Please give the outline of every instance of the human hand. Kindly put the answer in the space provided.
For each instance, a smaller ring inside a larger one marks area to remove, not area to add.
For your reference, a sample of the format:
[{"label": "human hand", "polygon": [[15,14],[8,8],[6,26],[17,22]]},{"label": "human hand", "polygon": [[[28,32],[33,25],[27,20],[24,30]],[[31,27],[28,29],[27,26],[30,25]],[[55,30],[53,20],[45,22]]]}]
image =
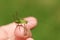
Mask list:
[{"label": "human hand", "polygon": [[[26,17],[26,18],[24,18],[25,21],[27,21],[27,24],[25,25],[25,27],[27,30],[24,30],[24,27],[21,27],[24,26],[23,23],[22,26],[20,27],[20,26],[18,26],[18,27],[16,26],[17,24],[15,22],[0,27],[0,40],[33,40],[31,31],[30,31],[32,28],[34,28],[36,25],[37,24],[37,20],[34,17]],[[25,34],[24,31],[26,32],[26,35],[24,35]],[[20,23],[19,25],[21,25]]]}]

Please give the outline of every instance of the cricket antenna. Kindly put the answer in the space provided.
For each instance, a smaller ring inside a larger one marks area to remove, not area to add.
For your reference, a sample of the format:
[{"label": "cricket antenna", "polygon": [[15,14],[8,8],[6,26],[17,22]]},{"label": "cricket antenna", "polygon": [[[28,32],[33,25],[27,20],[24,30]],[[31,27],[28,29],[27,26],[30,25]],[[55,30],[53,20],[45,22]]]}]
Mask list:
[{"label": "cricket antenna", "polygon": [[15,16],[15,21],[16,23],[20,23],[20,21],[19,16],[17,10]]},{"label": "cricket antenna", "polygon": [[16,10],[16,15],[15,19],[18,20],[19,20],[19,16],[17,11]]}]

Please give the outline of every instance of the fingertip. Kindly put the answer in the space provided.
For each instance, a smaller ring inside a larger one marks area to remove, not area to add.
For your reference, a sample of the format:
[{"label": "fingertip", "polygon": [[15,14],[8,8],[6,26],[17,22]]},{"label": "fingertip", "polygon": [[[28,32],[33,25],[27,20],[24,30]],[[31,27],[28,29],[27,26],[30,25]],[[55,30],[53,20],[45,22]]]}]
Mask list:
[{"label": "fingertip", "polygon": [[23,19],[26,20],[28,22],[27,25],[29,29],[30,29],[34,28],[37,24],[37,19],[35,17],[29,16],[31,17],[27,17]]}]

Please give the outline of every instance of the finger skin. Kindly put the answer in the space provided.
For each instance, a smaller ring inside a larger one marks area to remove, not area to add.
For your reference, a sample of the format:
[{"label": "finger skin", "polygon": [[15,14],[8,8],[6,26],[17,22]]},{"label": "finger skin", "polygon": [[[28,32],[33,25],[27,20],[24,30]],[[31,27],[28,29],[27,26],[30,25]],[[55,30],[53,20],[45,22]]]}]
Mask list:
[{"label": "finger skin", "polygon": [[[15,35],[14,37],[14,31],[16,27],[16,23],[14,22],[9,24],[8,24],[0,27],[0,30],[5,31],[3,35],[2,36],[5,34],[6,34],[6,36],[3,37],[6,37],[7,35],[8,38],[6,39],[13,40],[13,39],[16,40],[14,39]],[[5,38],[1,38],[3,39]],[[7,33],[5,33],[5,32],[6,32]]]},{"label": "finger skin", "polygon": [[8,36],[7,38],[7,34],[6,31],[5,31],[1,29],[0,30],[0,40],[7,40]]},{"label": "finger skin", "polygon": [[31,29],[35,27],[37,24],[37,19],[34,17],[27,17],[23,19],[27,21],[27,28]]}]

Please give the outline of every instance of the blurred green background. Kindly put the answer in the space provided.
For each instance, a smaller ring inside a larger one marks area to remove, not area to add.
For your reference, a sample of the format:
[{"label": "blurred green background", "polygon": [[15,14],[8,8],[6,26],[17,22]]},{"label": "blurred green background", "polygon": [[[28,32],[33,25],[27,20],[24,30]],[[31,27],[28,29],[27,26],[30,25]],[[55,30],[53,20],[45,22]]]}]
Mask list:
[{"label": "blurred green background", "polygon": [[36,40],[60,40],[60,0],[0,0],[0,25],[5,25],[14,21],[14,19],[13,14],[14,16],[17,10],[19,15],[18,16],[18,17],[23,18],[23,17],[32,16],[36,17],[38,21],[38,23],[35,29],[32,30],[33,38]]}]

